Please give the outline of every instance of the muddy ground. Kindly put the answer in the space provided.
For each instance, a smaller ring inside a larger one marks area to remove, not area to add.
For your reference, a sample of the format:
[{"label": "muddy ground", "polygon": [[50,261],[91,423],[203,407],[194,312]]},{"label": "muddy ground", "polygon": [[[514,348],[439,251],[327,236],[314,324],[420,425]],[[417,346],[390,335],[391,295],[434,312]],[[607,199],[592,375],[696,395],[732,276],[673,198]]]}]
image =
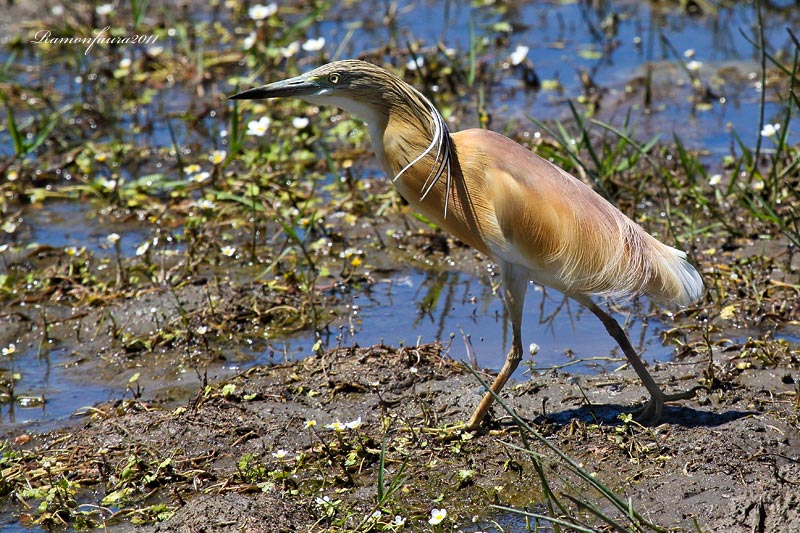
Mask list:
[{"label": "muddy ground", "polygon": [[[483,431],[472,433],[457,429],[476,405],[481,390],[476,378],[442,353],[439,345],[399,348],[383,346],[342,348],[296,363],[254,368],[227,382],[199,392],[193,400],[177,408],[161,409],[158,401],[131,400],[99,407],[80,429],[33,437],[32,445],[61,461],[69,461],[82,486],[99,499],[120,486],[120,476],[130,476],[130,488],[147,495],[141,502],[162,502],[175,511],[164,523],[136,528],[142,531],[323,531],[354,527],[378,508],[384,513],[373,530],[382,530],[396,514],[406,518],[405,530],[427,530],[431,508],[449,509],[444,530],[474,527],[466,517],[472,516],[489,531],[488,518],[498,519],[506,531],[523,531],[521,519],[516,522],[489,506],[495,504],[535,510],[541,499],[540,482],[529,456],[510,445],[525,446],[516,425],[499,406]],[[618,415],[643,399],[643,388],[629,369],[592,377],[553,371],[534,373],[530,380],[507,387],[504,397],[520,416],[634,506],[648,521],[666,528],[689,531],[787,531],[800,529],[800,481],[797,367],[736,368],[722,352],[714,360],[714,389],[693,399],[669,406],[660,425],[648,429],[620,419]],[[655,379],[674,391],[696,385],[699,376],[708,375],[708,360],[685,360],[653,367]],[[529,446],[545,456],[552,488],[594,501],[597,494],[572,486],[551,452],[528,435]],[[381,442],[385,441],[385,486],[390,484],[406,460],[403,485],[379,508],[376,504]],[[114,530],[134,529],[135,513],[108,519]],[[337,431],[323,427],[333,421],[350,422],[360,420],[361,426]],[[147,479],[149,468],[158,470],[158,475]]]}]

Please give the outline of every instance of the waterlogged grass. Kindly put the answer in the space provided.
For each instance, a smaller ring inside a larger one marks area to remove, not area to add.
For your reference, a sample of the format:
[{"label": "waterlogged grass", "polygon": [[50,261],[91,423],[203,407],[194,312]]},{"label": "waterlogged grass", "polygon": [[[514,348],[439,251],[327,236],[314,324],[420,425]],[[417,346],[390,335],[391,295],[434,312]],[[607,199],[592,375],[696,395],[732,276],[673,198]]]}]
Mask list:
[{"label": "waterlogged grass", "polygon": [[[297,330],[318,331],[317,353],[324,351],[322,336],[344,294],[362,292],[374,282],[372,271],[394,261],[423,263],[426,254],[443,255],[440,236],[406,206],[368,161],[366,128],[340,112],[289,101],[240,104],[225,99],[241,88],[292,75],[348,53],[348,41],[325,43],[317,33],[321,24],[338,24],[336,3],[327,1],[257,6],[232,1],[176,10],[142,1],[124,5],[69,4],[28,24],[64,37],[85,37],[108,25],[110,36],[142,35],[155,37],[146,44],[85,52],[85,46],[30,42],[30,34],[18,33],[5,42],[0,69],[0,92],[6,119],[0,127],[0,318],[20,332],[4,336],[1,403],[33,401],[15,390],[22,377],[12,364],[22,342],[33,343],[41,356],[54,344],[53,329],[89,315],[123,359],[164,348],[178,349],[198,373],[241,336],[272,338]],[[773,365],[796,356],[796,348],[778,333],[798,326],[800,219],[800,149],[796,137],[800,44],[791,29],[765,38],[764,7],[754,10],[754,27],[742,29],[759,64],[759,120],[747,131],[728,128],[728,153],[710,153],[671,134],[641,134],[643,117],[664,113],[649,69],[640,96],[615,117],[602,116],[605,92],[588,71],[580,73],[581,89],[570,95],[558,78],[538,79],[533,56],[511,45],[516,27],[505,22],[506,6],[477,7],[467,36],[458,47],[405,37],[395,10],[386,11],[390,45],[365,51],[364,58],[391,68],[428,93],[455,127],[491,125],[579,176],[662,239],[686,250],[702,271],[708,289],[705,300],[663,319],[674,325],[664,334],[682,356],[699,354],[710,359],[705,383],[719,387],[733,365]],[[145,448],[115,462],[83,465],[101,472],[100,479],[74,470],[67,438],[49,445],[53,458],[25,448],[23,439],[4,443],[2,493],[33,504],[24,516],[30,525],[88,527],[107,518],[156,523],[172,515],[178,504],[142,503],[164,481],[199,476],[191,461],[180,463]],[[405,468],[410,450],[352,432],[323,434],[310,427],[318,439],[312,450],[318,487],[342,487],[352,482],[353,464],[379,471],[372,514],[355,516],[333,497],[316,501],[320,527],[356,531],[401,530],[405,514],[397,493],[408,483]],[[541,473],[543,504],[530,518],[558,527],[655,529],[594,478],[562,456],[546,461],[523,446],[519,450]],[[102,251],[88,246],[53,247],[32,240],[31,214],[57,202],[88,204],[99,228],[116,228],[98,238]],[[277,457],[270,466],[243,454],[231,478],[212,486],[229,490],[268,486],[295,495],[294,477],[308,472],[309,456]],[[505,124],[501,80],[519,80],[514,89],[568,99],[563,118]],[[661,38],[667,60],[689,78],[692,114],[718,103],[719,80],[704,77],[695,59]],[[172,316],[155,318],[152,331],[129,332],[113,305],[164,292],[177,301]],[[605,4],[583,20],[597,41],[578,55],[601,62],[614,50],[619,13]],[[551,471],[545,464],[568,464],[575,488],[589,484],[620,513],[608,516],[581,499],[580,487],[561,497],[546,490]],[[636,427],[627,420],[618,437],[634,454],[648,452]],[[451,510],[448,518],[430,515],[431,526],[446,530],[475,510]],[[738,346],[740,355],[723,365],[713,360],[714,348]],[[145,409],[135,379],[122,410]],[[199,285],[207,306],[184,307],[185,295]],[[123,247],[120,233],[131,227],[147,237]],[[208,387],[204,399],[236,396],[236,390]],[[717,17],[718,6],[692,2],[702,17]],[[85,488],[106,484],[106,498],[96,503]],[[467,433],[435,442],[442,447],[470,441]],[[767,106],[777,103],[781,112],[768,117]],[[521,435],[536,435],[522,423]],[[80,325],[73,336],[88,334]]]}]

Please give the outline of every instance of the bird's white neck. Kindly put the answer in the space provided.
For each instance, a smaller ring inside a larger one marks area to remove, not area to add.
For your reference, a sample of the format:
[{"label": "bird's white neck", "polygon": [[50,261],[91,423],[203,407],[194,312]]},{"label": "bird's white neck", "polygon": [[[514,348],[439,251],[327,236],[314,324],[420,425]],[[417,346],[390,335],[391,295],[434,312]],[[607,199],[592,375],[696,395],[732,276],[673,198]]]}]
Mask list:
[{"label": "bird's white neck", "polygon": [[321,105],[334,105],[346,111],[356,117],[364,121],[368,126],[371,143],[374,151],[380,163],[387,172],[390,172],[383,144],[383,137],[389,120],[387,115],[369,103],[331,95],[327,95],[317,98],[311,97],[306,98],[307,101]]}]

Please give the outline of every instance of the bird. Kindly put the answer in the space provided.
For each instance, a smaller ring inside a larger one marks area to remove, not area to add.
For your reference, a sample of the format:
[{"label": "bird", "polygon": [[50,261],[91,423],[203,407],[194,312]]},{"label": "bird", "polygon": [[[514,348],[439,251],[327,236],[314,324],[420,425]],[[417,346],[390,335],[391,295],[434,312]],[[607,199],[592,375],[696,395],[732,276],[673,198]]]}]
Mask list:
[{"label": "bird", "polygon": [[325,64],[298,76],[245,90],[229,97],[236,100],[295,98],[312,104],[337,106],[366,123],[375,155],[401,196],[416,210],[458,240],[484,254],[497,265],[501,277],[502,295],[511,324],[512,342],[504,364],[465,426],[478,430],[494,400],[522,360],[522,319],[524,300],[529,282],[555,289],[589,309],[618,344],[651,397],[634,413],[643,424],[657,424],[662,417],[665,403],[694,397],[698,388],[667,395],[656,383],[616,319],[594,302],[593,297],[631,298],[645,294],[656,302],[686,306],[702,297],[705,288],[701,277],[684,252],[660,242],[584,182],[502,134],[479,128],[451,132],[443,117],[427,97],[395,73],[360,59],[344,59]]}]

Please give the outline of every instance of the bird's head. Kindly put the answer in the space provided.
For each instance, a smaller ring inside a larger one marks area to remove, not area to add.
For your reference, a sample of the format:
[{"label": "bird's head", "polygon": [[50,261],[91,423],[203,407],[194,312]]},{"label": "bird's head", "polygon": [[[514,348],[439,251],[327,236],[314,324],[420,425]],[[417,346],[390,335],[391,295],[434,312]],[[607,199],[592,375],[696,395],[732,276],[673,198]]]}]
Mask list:
[{"label": "bird's head", "polygon": [[245,100],[288,97],[296,98],[320,105],[335,105],[360,117],[369,123],[373,123],[382,116],[387,117],[398,90],[402,91],[405,83],[394,75],[384,69],[360,60],[343,60],[326,64],[301,75],[244,91],[229,97],[230,99]]}]

